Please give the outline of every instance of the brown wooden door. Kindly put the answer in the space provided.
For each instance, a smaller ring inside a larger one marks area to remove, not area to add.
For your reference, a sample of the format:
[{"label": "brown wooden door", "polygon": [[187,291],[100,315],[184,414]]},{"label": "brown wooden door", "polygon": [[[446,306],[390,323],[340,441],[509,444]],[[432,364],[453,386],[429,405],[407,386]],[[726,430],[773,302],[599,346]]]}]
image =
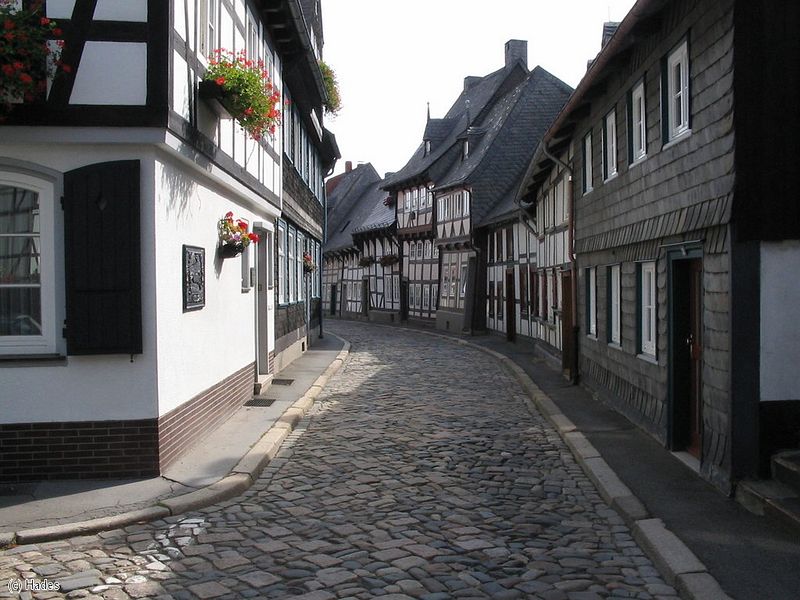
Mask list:
[{"label": "brown wooden door", "polygon": [[689,407],[689,441],[686,451],[700,459],[702,445],[702,300],[702,279],[703,275],[702,260],[694,259],[689,262],[689,332],[684,342],[687,347],[690,358]]},{"label": "brown wooden door", "polygon": [[516,298],[515,285],[514,268],[506,270],[505,302],[506,322],[506,336],[508,341],[514,341],[516,334]]}]

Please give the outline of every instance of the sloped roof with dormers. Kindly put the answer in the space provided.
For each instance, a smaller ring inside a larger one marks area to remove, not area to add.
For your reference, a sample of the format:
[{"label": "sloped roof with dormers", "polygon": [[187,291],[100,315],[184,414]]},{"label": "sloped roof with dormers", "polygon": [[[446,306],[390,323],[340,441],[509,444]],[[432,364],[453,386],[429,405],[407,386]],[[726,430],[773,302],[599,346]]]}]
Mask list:
[{"label": "sloped roof with dormers", "polygon": [[442,119],[428,119],[424,133],[430,143],[430,151],[426,152],[425,138],[404,167],[386,180],[383,189],[392,190],[424,180],[435,181],[449,171],[458,154],[456,147],[459,137],[463,133],[471,126],[480,126],[496,101],[509,91],[527,75],[527,69],[522,62],[515,62],[481,78],[472,78],[471,84],[464,89]]},{"label": "sloped roof with dormers", "polygon": [[435,190],[457,187],[469,187],[472,191],[472,222],[479,225],[514,210],[515,192],[541,138],[573,91],[571,87],[541,67],[536,66],[524,81],[492,107],[481,127],[472,127],[459,137],[459,141],[469,141],[469,156],[465,159],[459,160],[447,174],[443,176]]}]

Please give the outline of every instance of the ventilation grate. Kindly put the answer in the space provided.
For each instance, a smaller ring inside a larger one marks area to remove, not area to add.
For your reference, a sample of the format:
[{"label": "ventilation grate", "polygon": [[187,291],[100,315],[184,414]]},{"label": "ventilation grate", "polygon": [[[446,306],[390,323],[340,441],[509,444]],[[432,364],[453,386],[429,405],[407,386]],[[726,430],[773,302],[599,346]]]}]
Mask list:
[{"label": "ventilation grate", "polygon": [[277,399],[271,398],[253,398],[245,403],[244,406],[255,407],[268,407],[272,405]]},{"label": "ventilation grate", "polygon": [[295,379],[282,379],[274,378],[271,383],[274,385],[290,386],[289,385],[293,384],[294,380]]}]

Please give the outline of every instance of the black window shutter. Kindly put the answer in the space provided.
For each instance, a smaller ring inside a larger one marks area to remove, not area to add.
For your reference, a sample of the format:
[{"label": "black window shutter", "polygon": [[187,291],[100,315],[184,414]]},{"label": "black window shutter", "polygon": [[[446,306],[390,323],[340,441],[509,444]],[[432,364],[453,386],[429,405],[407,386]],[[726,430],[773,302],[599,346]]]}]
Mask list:
[{"label": "black window shutter", "polygon": [[71,355],[106,354],[141,354],[142,350],[140,233],[140,163],[136,160],[93,164],[65,173],[65,192],[64,208],[67,321],[67,353]]}]

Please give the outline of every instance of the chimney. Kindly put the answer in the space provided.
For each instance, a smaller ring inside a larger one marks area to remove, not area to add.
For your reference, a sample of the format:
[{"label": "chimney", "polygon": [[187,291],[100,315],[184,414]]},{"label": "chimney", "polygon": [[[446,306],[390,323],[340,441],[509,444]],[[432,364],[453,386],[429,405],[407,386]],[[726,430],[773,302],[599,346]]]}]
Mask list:
[{"label": "chimney", "polygon": [[603,26],[603,31],[601,45],[601,49],[604,48],[613,36],[617,29],[620,23],[618,22],[605,22]]},{"label": "chimney", "polygon": [[509,40],[505,45],[505,66],[508,67],[512,66],[518,60],[522,62],[524,67],[527,69],[528,46],[527,41],[521,40]]},{"label": "chimney", "polygon": [[345,173],[350,173],[352,170],[352,161],[346,161],[345,164]]},{"label": "chimney", "polygon": [[467,91],[473,87],[481,81],[483,77],[477,76],[468,76],[464,78],[464,91]]}]

